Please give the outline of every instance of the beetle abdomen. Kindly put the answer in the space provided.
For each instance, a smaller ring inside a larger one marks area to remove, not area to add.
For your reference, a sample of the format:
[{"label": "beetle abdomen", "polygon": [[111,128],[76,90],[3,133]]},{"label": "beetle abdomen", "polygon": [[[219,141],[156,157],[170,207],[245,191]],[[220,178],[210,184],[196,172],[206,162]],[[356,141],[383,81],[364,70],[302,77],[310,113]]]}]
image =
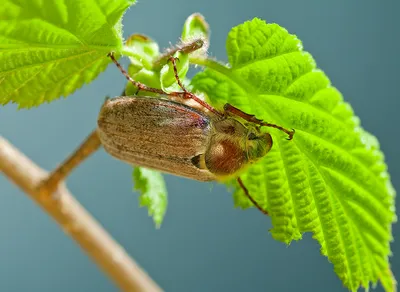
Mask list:
[{"label": "beetle abdomen", "polygon": [[191,159],[200,154],[205,153],[211,130],[210,119],[203,113],[192,108],[176,102],[159,98],[145,97],[118,97],[105,102],[98,117],[98,131],[100,139],[106,151],[114,157],[134,165],[147,167],[181,176],[203,181],[214,180],[215,176],[207,170],[200,169],[193,164]]}]

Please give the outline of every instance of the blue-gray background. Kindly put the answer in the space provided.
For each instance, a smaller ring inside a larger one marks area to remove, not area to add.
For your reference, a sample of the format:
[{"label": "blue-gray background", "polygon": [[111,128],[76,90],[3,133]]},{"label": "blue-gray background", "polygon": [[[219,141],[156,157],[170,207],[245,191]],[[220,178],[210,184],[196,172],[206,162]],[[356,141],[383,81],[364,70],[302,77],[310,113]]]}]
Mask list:
[{"label": "blue-gray background", "polygon": [[[318,244],[307,233],[302,241],[292,243],[289,247],[272,239],[268,231],[271,226],[270,219],[255,210],[242,211],[233,208],[231,197],[223,186],[200,183],[170,176],[166,178],[170,196],[168,211],[161,230],[156,230],[145,209],[138,209],[137,193],[132,193],[131,168],[100,151],[78,168],[68,180],[68,187],[78,199],[152,276],[166,291],[345,291],[326,258],[320,255]],[[379,138],[396,189],[400,190],[399,122],[399,56],[400,2],[395,0],[379,1],[374,0],[274,1],[257,0],[233,1],[143,0],[129,10],[124,19],[125,36],[135,32],[145,33],[157,40],[163,49],[178,39],[185,17],[194,12],[200,12],[205,16],[212,29],[210,55],[226,61],[225,40],[230,28],[256,16],[282,25],[301,39],[306,50],[312,53],[319,65],[323,69],[352,105],[365,128]],[[115,287],[62,231],[16,187],[0,175],[1,202],[0,207],[0,291],[117,291]],[[110,66],[98,79],[69,97],[31,110],[17,111],[13,104],[0,109],[0,134],[7,138],[43,168],[52,169],[68,155],[95,126],[97,114],[105,95],[118,96],[126,81],[114,67]],[[394,272],[400,278],[400,245],[398,241],[392,244],[394,256],[391,261]],[[394,238],[399,236],[399,225],[394,225]]]}]

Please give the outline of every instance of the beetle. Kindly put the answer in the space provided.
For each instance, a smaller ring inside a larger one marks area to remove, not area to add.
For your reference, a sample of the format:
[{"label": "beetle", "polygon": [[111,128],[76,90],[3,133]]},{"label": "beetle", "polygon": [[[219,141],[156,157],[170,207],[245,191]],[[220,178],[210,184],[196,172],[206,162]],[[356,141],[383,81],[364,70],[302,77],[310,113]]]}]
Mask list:
[{"label": "beetle", "polygon": [[[248,165],[257,161],[266,155],[270,150],[273,144],[271,134],[261,132],[261,126],[273,127],[281,130],[289,135],[289,141],[293,136],[294,132],[274,124],[270,124],[258,119],[253,115],[248,114],[229,104],[225,104],[223,112],[217,110],[192,93],[187,91],[180,82],[177,72],[175,58],[169,59],[173,63],[176,79],[183,92],[167,93],[159,89],[152,88],[133,80],[117,61],[111,53],[111,58],[126,78],[141,90],[157,93],[158,97],[142,96],[121,96],[106,101],[101,108],[98,118],[98,135],[106,151],[113,157],[133,165],[145,167],[188,178],[201,181],[224,181],[236,177],[245,194],[261,212],[267,214],[250,195],[239,175]],[[187,105],[186,100],[193,100],[201,105],[196,107]]]}]

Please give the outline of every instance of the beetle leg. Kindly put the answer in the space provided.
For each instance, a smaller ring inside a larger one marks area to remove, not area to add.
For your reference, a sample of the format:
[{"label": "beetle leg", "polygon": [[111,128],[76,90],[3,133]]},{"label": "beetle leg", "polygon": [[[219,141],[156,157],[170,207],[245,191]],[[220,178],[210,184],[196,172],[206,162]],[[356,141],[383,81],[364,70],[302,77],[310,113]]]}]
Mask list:
[{"label": "beetle leg", "polygon": [[127,79],[131,83],[138,88],[137,93],[141,90],[144,91],[151,92],[163,95],[183,98],[186,99],[192,99],[215,114],[221,117],[223,116],[223,114],[207,103],[192,93],[186,90],[181,82],[177,73],[176,62],[174,58],[169,58],[173,63],[175,77],[180,87],[182,88],[183,92],[174,92],[168,93],[160,89],[149,87],[142,83],[134,80],[132,78],[115,58],[113,52],[108,54],[108,55]]},{"label": "beetle leg", "polygon": [[185,93],[189,93],[183,85],[179,77],[176,64],[177,59],[179,62],[179,58],[171,56],[171,57],[167,60],[171,62],[173,66],[174,74],[176,80],[179,86],[182,90]]},{"label": "beetle leg", "polygon": [[224,110],[226,114],[230,114],[241,117],[241,118],[245,119],[245,120],[258,125],[263,126],[275,128],[284,132],[289,135],[288,140],[292,140],[295,131],[293,128],[291,131],[281,126],[275,124],[267,123],[262,120],[258,119],[253,115],[248,114],[237,108],[228,103],[224,105]]},{"label": "beetle leg", "polygon": [[224,110],[226,114],[230,114],[241,117],[242,118],[252,123],[258,124],[264,121],[261,120],[256,118],[255,115],[248,114],[237,108],[228,103],[227,102],[224,106]]},{"label": "beetle leg", "polygon": [[175,92],[169,93],[169,95],[182,97],[185,99],[192,99],[215,114],[222,117],[224,115],[223,114],[207,103],[198,97],[194,94],[188,91],[187,90],[183,85],[179,77],[177,68],[176,63],[177,58],[171,56],[168,60],[172,63],[174,72],[175,78],[178,84],[182,90],[182,92]]},{"label": "beetle leg", "polygon": [[108,54],[108,55],[119,69],[122,73],[127,79],[129,81],[135,86],[138,88],[137,94],[140,90],[161,94],[168,95],[167,93],[160,89],[149,87],[144,84],[137,81],[133,80],[121,65],[115,58],[113,52],[112,52]]},{"label": "beetle leg", "polygon": [[263,126],[275,128],[284,132],[287,134],[288,134],[288,136],[287,140],[292,140],[295,133],[295,129],[289,130],[278,125],[264,122],[263,122],[259,124],[262,126]]},{"label": "beetle leg", "polygon": [[237,180],[240,186],[245,194],[248,198],[254,205],[257,208],[264,214],[268,216],[270,214],[260,206],[253,198],[249,193],[248,189],[244,186],[243,182],[239,176],[237,179]]}]

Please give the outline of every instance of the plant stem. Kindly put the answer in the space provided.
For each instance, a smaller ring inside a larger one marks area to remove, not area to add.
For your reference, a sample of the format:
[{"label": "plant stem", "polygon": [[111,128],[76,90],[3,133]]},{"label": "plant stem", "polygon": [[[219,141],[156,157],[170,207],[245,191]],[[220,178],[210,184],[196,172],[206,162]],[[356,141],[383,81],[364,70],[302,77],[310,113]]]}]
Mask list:
[{"label": "plant stem", "polygon": [[52,194],[56,189],[60,182],[66,178],[71,172],[77,166],[93,153],[98,150],[101,145],[101,143],[96,130],[94,130],[79,147],[75,150],[73,154],[68,157],[64,162],[53,171],[50,174],[44,181],[40,184],[39,189],[41,196],[48,196]]},{"label": "plant stem", "polygon": [[210,68],[225,75],[230,75],[230,68],[215,60],[208,58],[190,57],[189,60],[190,63],[193,64],[202,66]]},{"label": "plant stem", "polygon": [[64,184],[58,185],[53,195],[49,196],[42,196],[39,190],[39,186],[44,179],[48,178],[48,173],[36,165],[7,141],[0,136],[0,171],[24,191],[47,213],[58,223],[63,230],[77,242],[80,246],[94,261],[118,286],[122,291],[161,291],[160,287],[133,261],[122,247],[112,239],[104,229],[99,224],[74,198],[67,189]]}]

